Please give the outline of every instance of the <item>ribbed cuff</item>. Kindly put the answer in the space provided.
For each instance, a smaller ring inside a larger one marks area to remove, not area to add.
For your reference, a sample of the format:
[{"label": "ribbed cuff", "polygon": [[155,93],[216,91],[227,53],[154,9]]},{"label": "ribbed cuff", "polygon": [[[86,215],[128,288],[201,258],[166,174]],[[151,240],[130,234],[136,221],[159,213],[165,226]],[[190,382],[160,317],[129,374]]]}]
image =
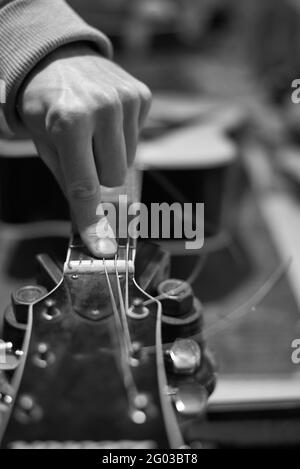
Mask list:
[{"label": "ribbed cuff", "polygon": [[16,131],[21,123],[16,110],[16,100],[19,88],[30,71],[48,54],[61,46],[74,42],[88,41],[93,43],[102,55],[110,58],[112,54],[112,46],[107,37],[97,30],[88,25],[62,0],[15,0],[0,9],[0,79],[4,80],[6,88],[6,101],[3,107],[6,120],[8,125],[12,131]]}]

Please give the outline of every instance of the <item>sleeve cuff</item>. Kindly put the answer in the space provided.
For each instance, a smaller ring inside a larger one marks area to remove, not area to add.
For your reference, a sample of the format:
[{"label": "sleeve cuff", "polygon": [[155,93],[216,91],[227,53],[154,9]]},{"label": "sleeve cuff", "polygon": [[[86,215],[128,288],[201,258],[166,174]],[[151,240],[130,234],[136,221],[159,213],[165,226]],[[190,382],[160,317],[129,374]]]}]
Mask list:
[{"label": "sleeve cuff", "polygon": [[16,99],[20,86],[30,71],[49,53],[62,46],[73,42],[86,41],[92,42],[102,55],[110,58],[112,54],[112,47],[108,38],[100,32],[87,24],[62,0],[15,0],[0,9],[0,78],[5,84],[6,92],[5,101],[3,105],[4,114],[8,125],[12,131],[16,131],[21,124],[16,109]]}]

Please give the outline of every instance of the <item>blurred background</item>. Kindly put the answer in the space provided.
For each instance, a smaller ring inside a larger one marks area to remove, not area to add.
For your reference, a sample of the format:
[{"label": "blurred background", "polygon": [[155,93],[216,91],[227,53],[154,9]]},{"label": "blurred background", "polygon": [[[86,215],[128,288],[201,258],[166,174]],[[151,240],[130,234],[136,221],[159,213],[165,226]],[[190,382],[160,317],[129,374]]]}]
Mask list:
[{"label": "blurred background", "polygon": [[[194,291],[204,304],[205,334],[218,364],[219,384],[211,402],[210,417],[206,424],[192,429],[197,435],[224,446],[271,446],[300,444],[299,412],[300,404],[300,366],[292,362],[292,342],[300,336],[300,105],[292,102],[292,81],[300,77],[300,0],[123,0],[71,0],[70,5],[91,24],[106,33],[113,42],[116,61],[147,84],[154,93],[153,106],[137,153],[137,167],[143,171],[144,179],[142,198],[145,203],[168,201],[205,202],[205,244],[201,252],[188,256],[179,242],[158,240],[172,255],[172,276],[184,279],[191,278]],[[67,207],[51,177],[36,157],[32,143],[1,137],[0,145],[0,309],[4,311],[12,289],[33,281],[35,269],[34,256],[43,250],[60,260],[64,258],[69,229]],[[224,423],[231,414],[230,432]]]}]

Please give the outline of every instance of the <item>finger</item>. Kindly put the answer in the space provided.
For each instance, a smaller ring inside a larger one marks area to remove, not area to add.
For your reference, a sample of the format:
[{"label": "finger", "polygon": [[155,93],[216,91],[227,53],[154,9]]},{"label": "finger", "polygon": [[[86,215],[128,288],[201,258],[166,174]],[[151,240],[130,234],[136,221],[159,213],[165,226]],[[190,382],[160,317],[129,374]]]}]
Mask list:
[{"label": "finger", "polygon": [[92,254],[98,257],[109,257],[114,255],[116,251],[116,244],[114,239],[110,238],[100,239],[97,228],[98,223],[103,216],[100,215],[99,206],[101,203],[101,192],[92,149],[92,140],[90,134],[81,127],[65,133],[64,138],[58,142],[58,150],[65,183],[67,196],[79,230],[82,239]]},{"label": "finger", "polygon": [[109,109],[103,110],[99,112],[98,123],[93,140],[95,161],[100,182],[103,185],[109,187],[121,186],[125,181],[127,169],[126,152],[126,147],[123,129],[123,113],[121,104],[119,101]]},{"label": "finger", "polygon": [[150,110],[152,101],[152,94],[150,90],[144,83],[140,82],[138,82],[137,86],[141,102],[138,120],[139,124],[139,130],[143,129],[144,124]]},{"label": "finger", "polygon": [[127,164],[130,168],[135,158],[139,134],[139,118],[141,102],[138,92],[136,88],[127,84],[120,86],[118,91],[123,108],[123,128],[125,140]]}]

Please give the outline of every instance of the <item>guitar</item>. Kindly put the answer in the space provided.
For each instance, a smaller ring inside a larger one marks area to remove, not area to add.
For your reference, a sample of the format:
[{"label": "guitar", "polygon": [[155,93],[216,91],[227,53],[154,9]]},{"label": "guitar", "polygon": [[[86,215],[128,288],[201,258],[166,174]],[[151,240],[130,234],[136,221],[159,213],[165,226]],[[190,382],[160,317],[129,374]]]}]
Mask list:
[{"label": "guitar", "polygon": [[[141,243],[138,248],[133,238],[118,239],[118,251],[114,259],[98,259],[91,257],[83,245],[79,236],[75,235],[71,239],[63,272],[45,255],[39,256],[40,272],[38,285],[20,288],[13,296],[12,306],[5,312],[4,343],[7,361],[0,368],[0,440],[2,448],[182,448],[187,446],[183,432],[184,422],[203,416],[208,397],[214,386],[215,378],[214,369],[201,337],[202,311],[200,302],[193,297],[191,287],[183,282],[168,279],[169,256],[158,247]],[[141,181],[132,173],[126,187],[104,190],[104,200],[117,201],[119,195],[131,193],[129,200],[136,200]]]}]

